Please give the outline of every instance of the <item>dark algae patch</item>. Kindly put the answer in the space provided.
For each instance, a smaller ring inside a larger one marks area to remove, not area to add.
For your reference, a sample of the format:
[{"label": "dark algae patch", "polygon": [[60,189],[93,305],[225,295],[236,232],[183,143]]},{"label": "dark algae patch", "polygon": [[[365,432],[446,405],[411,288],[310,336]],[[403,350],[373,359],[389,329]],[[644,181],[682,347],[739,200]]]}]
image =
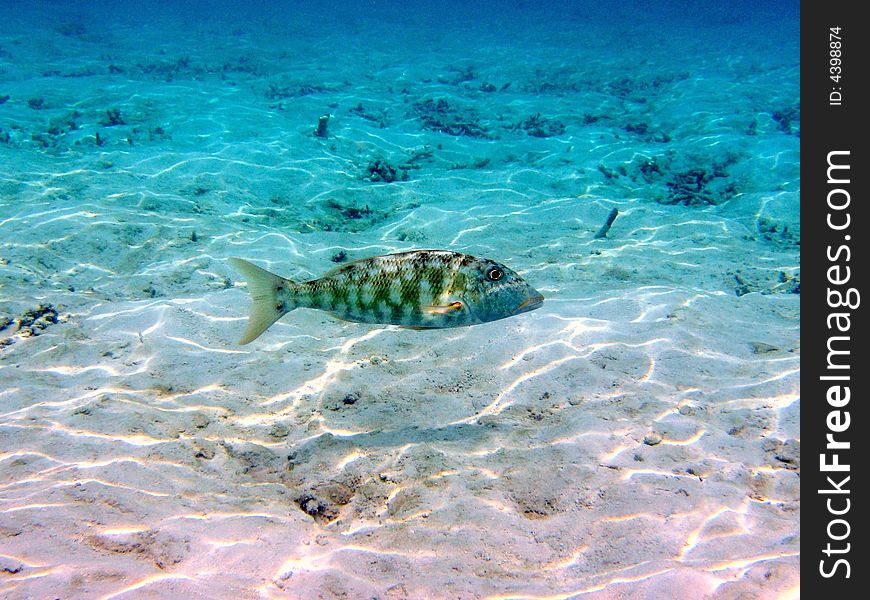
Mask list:
[{"label": "dark algae patch", "polygon": [[359,204],[355,202],[341,202],[335,199],[327,199],[320,206],[321,215],[303,225],[309,230],[320,231],[355,232],[364,231],[375,225],[384,221],[390,216],[388,211],[374,209],[369,204]]},{"label": "dark algae patch", "polygon": [[566,130],[565,124],[558,120],[542,117],[540,113],[536,113],[514,126],[514,130],[523,130],[530,136],[542,138],[546,138],[564,134]]},{"label": "dark algae patch", "polygon": [[476,110],[469,108],[460,109],[443,98],[437,100],[429,99],[413,104],[412,115],[419,119],[425,129],[455,136],[464,136],[485,139],[492,139],[492,135],[486,127],[480,123],[480,117]]},{"label": "dark algae patch", "polygon": [[112,108],[107,110],[106,110],[104,118],[100,121],[100,125],[107,127],[111,127],[126,124],[126,120],[122,116],[120,108]]},{"label": "dark algae patch", "polygon": [[58,323],[58,312],[52,304],[39,304],[38,306],[23,313],[16,321],[18,328],[18,333],[24,337],[29,337],[38,335],[51,325]]},{"label": "dark algae patch", "polygon": [[51,326],[59,322],[59,311],[51,304],[40,304],[33,308],[29,309],[14,319],[7,316],[0,316],[0,331],[4,334],[11,334],[11,336],[0,339],[0,347],[8,346],[14,343],[15,335],[26,338],[38,336]]},{"label": "dark algae patch", "polygon": [[614,180],[627,175],[632,181],[645,187],[655,201],[661,204],[694,207],[724,204],[739,192],[735,179],[731,175],[729,169],[739,161],[741,157],[738,153],[729,152],[718,156],[694,155],[682,156],[673,151],[669,151],[663,154],[647,157],[641,156],[635,159],[627,168],[620,164],[611,167],[605,164],[598,164],[598,169],[608,180]]},{"label": "dark algae patch", "polygon": [[685,206],[710,205],[720,204],[734,195],[735,187],[733,183],[726,180],[728,175],[720,168],[708,169],[696,167],[673,174],[666,184],[669,191],[665,197],[658,200],[661,204],[679,204]]},{"label": "dark algae patch", "polygon": [[782,271],[771,273],[770,271],[745,268],[729,272],[735,295],[739,297],[754,292],[764,295],[773,294],[800,294],[800,272],[798,271],[793,274]]},{"label": "dark algae patch", "polygon": [[390,183],[398,181],[408,181],[408,170],[413,167],[406,165],[401,165],[395,166],[382,159],[376,159],[366,167],[363,178],[372,182],[381,182]]},{"label": "dark algae patch", "polygon": [[788,224],[777,221],[767,217],[760,217],[757,222],[758,233],[763,240],[776,244],[788,246],[800,247],[800,231],[795,229]]},{"label": "dark algae patch", "polygon": [[773,111],[771,116],[777,124],[779,130],[787,134],[792,134],[800,136],[800,103]]},{"label": "dark algae patch", "polygon": [[304,512],[310,516],[320,525],[326,525],[337,518],[342,507],[350,502],[354,493],[350,487],[342,483],[333,481],[319,485],[295,498],[294,503]]},{"label": "dark algae patch", "polygon": [[356,106],[349,109],[349,113],[356,116],[373,123],[382,129],[387,127],[387,113],[383,110],[373,110],[364,106],[362,103],[358,103]]}]

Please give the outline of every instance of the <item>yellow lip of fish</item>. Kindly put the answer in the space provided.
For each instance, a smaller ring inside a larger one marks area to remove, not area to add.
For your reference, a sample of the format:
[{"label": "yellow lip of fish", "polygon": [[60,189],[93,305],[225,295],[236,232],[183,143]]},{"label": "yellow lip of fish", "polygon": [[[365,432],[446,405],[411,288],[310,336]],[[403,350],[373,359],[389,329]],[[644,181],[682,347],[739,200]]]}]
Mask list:
[{"label": "yellow lip of fish", "polygon": [[542,305],[544,300],[544,296],[540,294],[536,296],[532,296],[525,300],[518,306],[516,310],[518,313],[522,312],[526,312],[537,309]]}]

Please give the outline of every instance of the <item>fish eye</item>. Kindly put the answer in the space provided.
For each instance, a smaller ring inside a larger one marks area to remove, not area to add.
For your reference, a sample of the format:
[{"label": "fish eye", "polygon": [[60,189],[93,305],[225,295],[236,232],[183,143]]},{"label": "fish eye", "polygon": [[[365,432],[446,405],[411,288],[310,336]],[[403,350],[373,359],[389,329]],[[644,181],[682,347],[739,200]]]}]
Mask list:
[{"label": "fish eye", "polygon": [[499,281],[504,275],[503,271],[493,266],[486,274],[487,278],[491,281]]}]

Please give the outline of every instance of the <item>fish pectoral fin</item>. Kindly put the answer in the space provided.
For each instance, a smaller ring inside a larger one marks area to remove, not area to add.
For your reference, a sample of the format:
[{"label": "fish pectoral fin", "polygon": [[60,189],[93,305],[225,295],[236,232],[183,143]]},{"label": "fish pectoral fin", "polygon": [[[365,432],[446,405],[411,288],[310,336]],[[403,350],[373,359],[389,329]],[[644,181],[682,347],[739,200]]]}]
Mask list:
[{"label": "fish pectoral fin", "polygon": [[423,312],[429,314],[450,314],[458,310],[461,310],[463,306],[462,302],[455,301],[445,305],[425,306],[422,309]]}]

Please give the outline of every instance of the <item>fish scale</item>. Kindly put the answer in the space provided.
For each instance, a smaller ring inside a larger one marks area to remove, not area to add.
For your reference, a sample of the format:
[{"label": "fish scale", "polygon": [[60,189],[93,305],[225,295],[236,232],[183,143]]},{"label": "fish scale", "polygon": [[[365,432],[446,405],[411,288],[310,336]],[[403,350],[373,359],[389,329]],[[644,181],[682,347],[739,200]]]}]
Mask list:
[{"label": "fish scale", "polygon": [[494,261],[445,250],[420,250],[361,259],[333,269],[316,280],[297,282],[281,277],[239,258],[230,258],[231,262],[247,280],[253,302],[247,329],[239,343],[251,342],[283,315],[298,307],[324,310],[343,320],[376,324],[390,324],[421,329],[454,327],[477,324],[501,319],[534,309],[541,305],[544,297],[510,269]]}]

